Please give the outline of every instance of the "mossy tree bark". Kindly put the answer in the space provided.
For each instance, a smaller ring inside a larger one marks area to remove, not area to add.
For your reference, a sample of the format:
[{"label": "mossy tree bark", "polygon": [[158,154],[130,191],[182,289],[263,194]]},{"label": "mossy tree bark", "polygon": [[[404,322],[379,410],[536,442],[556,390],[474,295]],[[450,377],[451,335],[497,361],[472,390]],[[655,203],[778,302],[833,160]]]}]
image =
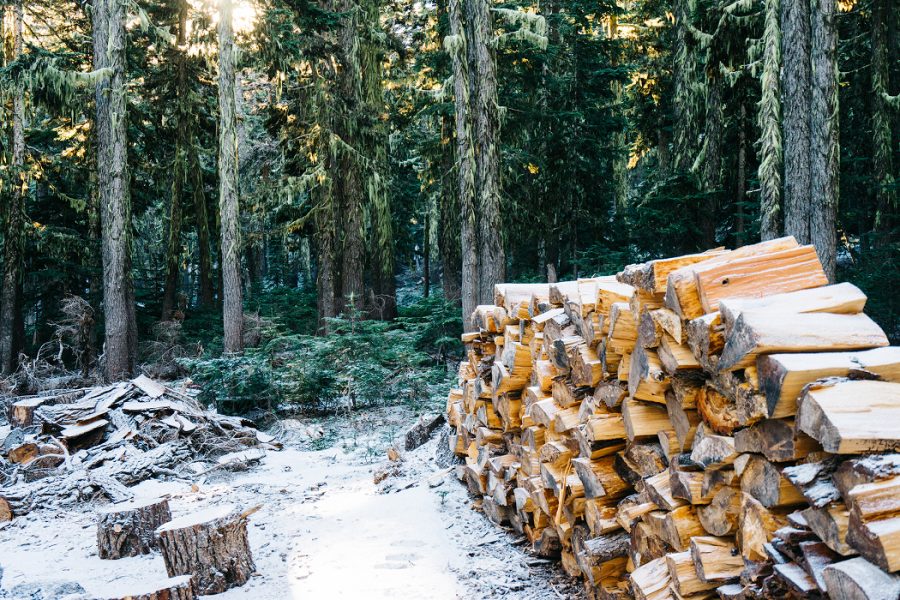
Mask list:
[{"label": "mossy tree bark", "polygon": [[232,27],[232,0],[220,0],[220,19],[218,29],[219,65],[218,81],[219,85],[219,201],[221,225],[221,246],[220,259],[222,271],[222,296],[224,331],[224,352],[229,355],[243,352],[243,326],[241,269],[240,260],[240,234],[238,184],[238,147],[236,113],[234,57],[234,37]]},{"label": "mossy tree bark", "polygon": [[105,377],[111,381],[126,378],[132,374],[136,357],[137,335],[133,283],[131,269],[131,204],[127,163],[127,106],[125,92],[125,16],[124,3],[119,0],[98,0],[92,5],[94,69],[109,69],[110,75],[97,83],[95,91],[96,121],[98,152],[98,181],[101,212],[105,334]]}]

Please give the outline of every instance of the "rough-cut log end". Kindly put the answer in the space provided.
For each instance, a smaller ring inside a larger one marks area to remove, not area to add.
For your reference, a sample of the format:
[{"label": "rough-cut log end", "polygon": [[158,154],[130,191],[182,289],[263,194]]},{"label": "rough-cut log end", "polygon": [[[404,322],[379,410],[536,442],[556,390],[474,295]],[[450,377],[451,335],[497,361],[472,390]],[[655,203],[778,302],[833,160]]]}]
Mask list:
[{"label": "rough-cut log end", "polygon": [[101,559],[115,559],[149,553],[157,547],[154,533],[157,528],[171,520],[171,514],[167,500],[154,499],[148,501],[114,504],[101,510],[97,528],[98,554]]},{"label": "rough-cut log end", "polygon": [[824,569],[823,575],[829,594],[833,598],[840,598],[846,600],[896,600],[900,595],[900,575],[894,575],[888,574],[862,558],[855,558],[830,565]]},{"label": "rough-cut log end", "polygon": [[197,597],[197,589],[192,576],[187,575],[169,578],[158,583],[144,586],[142,591],[130,591],[122,595],[117,595],[106,600],[195,600]]},{"label": "rough-cut log end", "polygon": [[167,571],[170,576],[193,575],[200,594],[215,594],[244,584],[255,570],[247,535],[246,514],[238,512],[233,506],[225,505],[211,508],[170,521],[156,530],[158,542],[163,556]]}]

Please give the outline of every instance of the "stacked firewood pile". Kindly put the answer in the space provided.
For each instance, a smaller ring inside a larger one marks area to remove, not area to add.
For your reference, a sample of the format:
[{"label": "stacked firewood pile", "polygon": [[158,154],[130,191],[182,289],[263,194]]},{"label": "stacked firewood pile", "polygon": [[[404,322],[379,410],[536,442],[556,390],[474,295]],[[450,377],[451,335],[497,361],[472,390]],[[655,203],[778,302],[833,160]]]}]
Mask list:
[{"label": "stacked firewood pile", "polygon": [[144,376],[132,380],[102,387],[54,392],[38,396],[14,399],[7,409],[9,425],[0,426],[0,522],[24,515],[37,508],[51,507],[99,498],[120,502],[133,499],[128,487],[153,477],[176,477],[184,464],[206,461],[216,465],[231,453],[244,457],[248,448],[271,444],[271,438],[255,430],[249,421],[202,410],[193,398],[175,389],[164,386]]},{"label": "stacked firewood pile", "polygon": [[891,453],[900,449],[900,348],[891,347],[882,329],[863,313],[867,297],[851,284],[829,285],[814,249],[785,237],[732,251],[722,249],[629,266],[616,276],[549,284],[508,284],[495,286],[495,305],[478,307],[473,318],[478,331],[463,334],[468,359],[460,365],[459,387],[450,392],[447,409],[451,448],[466,461],[457,469],[487,516],[527,536],[538,555],[559,556],[568,573],[582,577],[592,598],[756,598],[811,597],[897,599],[900,592],[900,455]]}]

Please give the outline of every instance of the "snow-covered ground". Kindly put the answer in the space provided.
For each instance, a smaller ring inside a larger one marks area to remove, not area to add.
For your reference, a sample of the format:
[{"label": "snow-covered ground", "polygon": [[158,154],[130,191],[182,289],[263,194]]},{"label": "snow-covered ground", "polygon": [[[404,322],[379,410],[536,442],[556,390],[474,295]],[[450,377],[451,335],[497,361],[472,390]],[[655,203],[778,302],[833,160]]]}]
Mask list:
[{"label": "snow-covered ground", "polygon": [[[393,475],[376,485],[373,475],[386,467],[386,451],[410,415],[399,409],[382,409],[348,420],[299,427],[305,433],[280,452],[269,452],[259,465],[244,472],[213,474],[195,481],[148,481],[134,488],[139,497],[168,496],[174,518],[225,502],[245,508],[262,505],[249,519],[249,537],[258,573],[245,585],[214,597],[223,599],[250,598],[258,600],[355,598],[427,599],[476,598],[580,598],[580,590],[556,567],[526,554],[523,541],[497,528],[472,508],[472,500],[450,470],[434,462],[438,438],[390,465]],[[96,547],[95,507],[82,505],[65,511],[39,511],[0,527],[0,567],[3,571],[0,597],[19,584],[32,584],[49,592],[53,582],[74,582],[83,587],[89,597],[105,598],[127,595],[165,577],[164,563],[158,554],[112,561],[98,559]],[[325,434],[314,445],[329,448],[310,449],[309,432]]]}]

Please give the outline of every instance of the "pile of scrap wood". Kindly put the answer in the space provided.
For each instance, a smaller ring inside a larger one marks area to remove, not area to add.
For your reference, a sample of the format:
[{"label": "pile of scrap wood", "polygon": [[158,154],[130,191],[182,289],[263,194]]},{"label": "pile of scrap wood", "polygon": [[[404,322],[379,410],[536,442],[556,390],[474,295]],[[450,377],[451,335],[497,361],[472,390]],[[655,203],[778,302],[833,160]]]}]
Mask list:
[{"label": "pile of scrap wood", "polygon": [[0,426],[0,522],[25,514],[34,509],[101,497],[117,502],[131,499],[130,486],[152,477],[176,477],[183,463],[212,462],[231,452],[243,457],[247,448],[268,445],[272,440],[254,429],[249,421],[204,411],[191,396],[142,376],[133,380],[102,387],[52,392],[37,396],[13,399],[7,410],[9,426]]},{"label": "pile of scrap wood", "polygon": [[891,347],[882,329],[863,313],[867,297],[852,284],[829,285],[814,248],[786,237],[730,251],[722,249],[628,266],[619,275],[559,283],[496,285],[494,305],[479,306],[472,317],[479,330],[462,335],[468,353],[447,406],[451,448],[466,461],[457,470],[488,517],[527,536],[538,555],[559,556],[570,575],[582,576],[590,596],[600,598],[768,598],[793,596],[884,600],[900,598],[900,473],[900,431],[900,347]]}]

